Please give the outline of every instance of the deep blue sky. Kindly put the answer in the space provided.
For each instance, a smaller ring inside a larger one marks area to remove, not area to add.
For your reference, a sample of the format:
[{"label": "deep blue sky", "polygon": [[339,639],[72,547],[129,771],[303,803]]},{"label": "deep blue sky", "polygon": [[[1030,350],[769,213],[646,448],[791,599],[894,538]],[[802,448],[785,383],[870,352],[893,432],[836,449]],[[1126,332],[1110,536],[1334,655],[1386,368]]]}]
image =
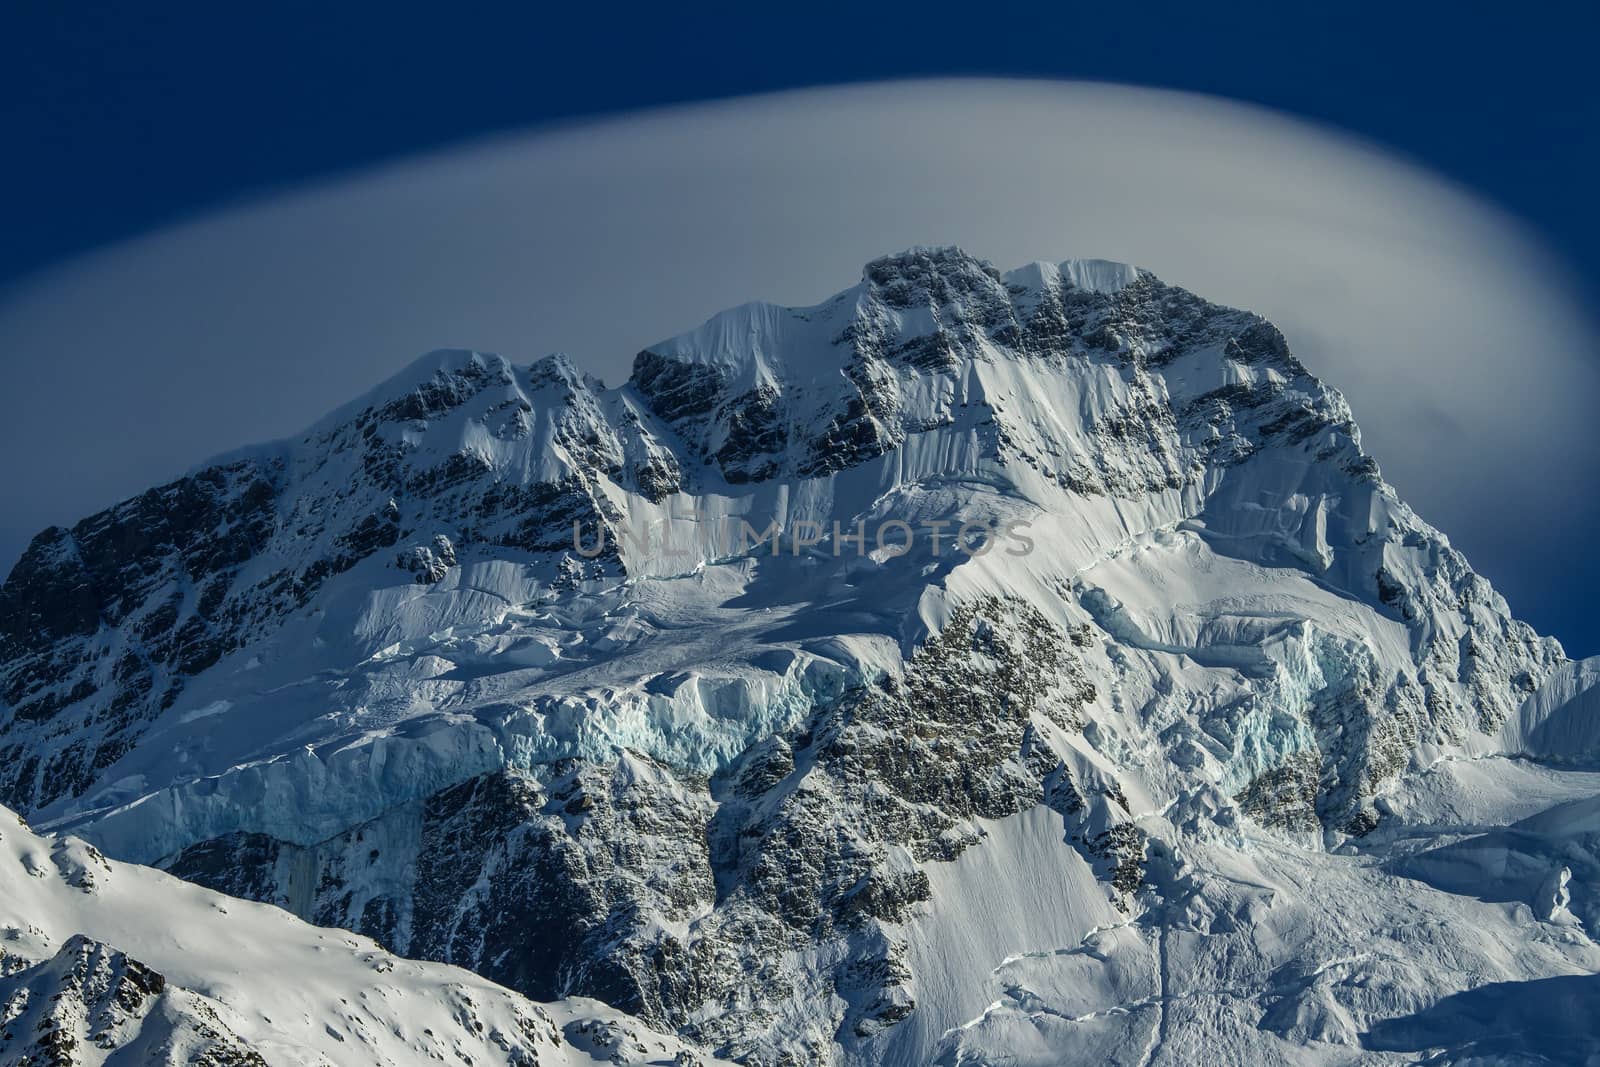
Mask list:
[{"label": "deep blue sky", "polygon": [[676,5],[524,5],[462,17],[444,5],[290,3],[262,6],[271,17],[241,18],[233,5],[125,5],[99,12],[80,4],[11,4],[0,21],[0,107],[10,160],[0,171],[5,193],[0,279],[251,192],[508,127],[636,107],[843,81],[961,73],[1102,79],[1213,93],[1272,106],[1362,134],[1478,189],[1532,223],[1600,289],[1600,205],[1592,193],[1597,165],[1594,17],[1578,4],[1309,4],[1292,0],[1194,5],[1163,0],[1109,4],[711,5],[689,14]]},{"label": "deep blue sky", "polygon": [[[517,5],[514,9],[279,2],[246,19],[231,5],[126,5],[100,12],[82,4],[12,3],[0,15],[0,129],[6,149],[0,185],[0,284],[77,252],[269,189],[498,130],[645,106],[844,81],[957,74],[1090,78],[1212,93],[1269,106],[1355,132],[1450,176],[1520,217],[1575,269],[1589,298],[1600,296],[1600,211],[1593,16],[1578,4],[1306,4],[1292,0],[1204,5],[1124,0],[1115,4],[715,5],[688,14],[675,5]],[[1519,606],[1577,653],[1600,652],[1600,614],[1589,605],[1600,570],[1590,568],[1564,603]]]}]

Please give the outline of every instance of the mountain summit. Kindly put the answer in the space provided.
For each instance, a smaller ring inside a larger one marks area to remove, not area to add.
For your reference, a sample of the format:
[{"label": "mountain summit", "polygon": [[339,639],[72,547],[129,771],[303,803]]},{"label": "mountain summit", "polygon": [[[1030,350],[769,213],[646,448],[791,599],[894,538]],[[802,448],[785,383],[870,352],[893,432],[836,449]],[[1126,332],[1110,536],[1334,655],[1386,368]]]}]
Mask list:
[{"label": "mountain summit", "polygon": [[610,389],[557,355],[525,367],[479,352],[437,351],[296,439],[234,454],[72,526],[40,533],[0,590],[0,801],[117,856],[369,936],[402,955],[459,964],[536,999],[593,996],[719,1055],[753,1064],[1184,1062],[1225,1047],[1247,1062],[1338,1061],[1421,1031],[1395,1022],[1478,980],[1516,981],[1600,969],[1600,953],[1582,932],[1592,900],[1555,843],[1517,854],[1527,877],[1481,900],[1448,881],[1465,861],[1427,857],[1468,833],[1532,815],[1512,795],[1578,799],[1581,776],[1546,765],[1594,757],[1594,733],[1569,722],[1595,676],[1511,616],[1502,598],[1382,480],[1342,397],[1299,364],[1276,328],[1119,264],[1077,259],[1003,273],[957,249],[917,249],[868,263],[858,284],[811,308],[749,303],[637,354],[629,381]]}]

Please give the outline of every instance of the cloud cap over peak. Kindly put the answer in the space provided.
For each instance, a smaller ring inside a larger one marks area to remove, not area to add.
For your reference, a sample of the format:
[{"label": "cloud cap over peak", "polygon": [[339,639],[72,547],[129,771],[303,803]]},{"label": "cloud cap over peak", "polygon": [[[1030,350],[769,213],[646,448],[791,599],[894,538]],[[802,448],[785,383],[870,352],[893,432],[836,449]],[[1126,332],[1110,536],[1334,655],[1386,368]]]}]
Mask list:
[{"label": "cloud cap over peak", "polygon": [[13,288],[0,299],[0,358],[14,404],[0,435],[9,452],[0,556],[14,557],[26,536],[178,474],[206,454],[295,432],[428,350],[448,346],[502,353],[519,364],[558,349],[612,383],[624,378],[637,350],[751,298],[810,305],[849,283],[863,264],[898,248],[954,244],[1001,267],[1078,255],[1134,264],[1210,299],[1271,318],[1311,370],[1345,392],[1386,475],[1538,624],[1563,632],[1558,600],[1588,556],[1583,543],[1596,524],[1600,450],[1588,429],[1597,384],[1595,340],[1561,270],[1505,216],[1440,179],[1361,143],[1260,109],[1197,96],[1099,84],[963,80],[893,83],[788,93],[657,111],[471,144],[243,205],[72,261]]}]

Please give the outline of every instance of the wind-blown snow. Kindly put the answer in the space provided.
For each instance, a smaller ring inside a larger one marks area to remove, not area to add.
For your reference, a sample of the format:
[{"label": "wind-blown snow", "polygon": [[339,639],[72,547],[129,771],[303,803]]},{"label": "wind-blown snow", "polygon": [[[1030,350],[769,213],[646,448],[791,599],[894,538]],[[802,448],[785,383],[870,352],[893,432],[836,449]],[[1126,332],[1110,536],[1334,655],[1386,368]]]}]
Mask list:
[{"label": "wind-blown snow", "polygon": [[1590,761],[1600,754],[1600,657],[1565,664],[1539,691],[1531,696],[1501,730],[1498,741],[1506,752],[1559,761]]}]

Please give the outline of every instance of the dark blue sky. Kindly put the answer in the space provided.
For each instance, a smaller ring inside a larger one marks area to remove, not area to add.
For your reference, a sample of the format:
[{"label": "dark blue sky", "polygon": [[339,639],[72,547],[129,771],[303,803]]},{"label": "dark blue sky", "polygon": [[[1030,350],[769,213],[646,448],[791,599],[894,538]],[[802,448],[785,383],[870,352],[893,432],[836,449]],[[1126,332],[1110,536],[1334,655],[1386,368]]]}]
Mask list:
[{"label": "dark blue sky", "polygon": [[8,4],[0,37],[0,105],[8,145],[0,279],[60,257],[263,189],[504,128],[623,109],[791,87],[906,76],[973,74],[1089,78],[1207,92],[1272,106],[1360,133],[1478,189],[1532,223],[1600,289],[1600,206],[1592,192],[1597,163],[1594,16],[1578,3],[1309,4],[1295,0],[1197,5],[1160,0],[1112,4],[710,5],[688,14],[677,5],[524,5],[455,9],[437,5],[289,3],[262,6],[271,17],[240,18],[234,5],[129,5],[98,12],[77,4]]},{"label": "dark blue sky", "polygon": [[[1523,219],[1575,269],[1587,297],[1600,297],[1600,199],[1593,194],[1600,152],[1594,83],[1596,18],[1579,4],[1313,4],[1289,1],[1201,5],[1127,0],[1117,4],[709,5],[687,14],[676,5],[528,5],[484,7],[277,3],[246,19],[231,5],[128,5],[96,12],[81,4],[15,3],[0,14],[0,123],[7,152],[0,173],[0,284],[74,253],[276,187],[499,130],[638,107],[845,81],[955,74],[1088,78],[1205,92],[1262,104],[1358,133],[1462,183]],[[1600,565],[1584,562],[1569,600],[1517,607],[1579,654],[1600,651],[1600,621],[1588,602],[1600,583]]]}]

